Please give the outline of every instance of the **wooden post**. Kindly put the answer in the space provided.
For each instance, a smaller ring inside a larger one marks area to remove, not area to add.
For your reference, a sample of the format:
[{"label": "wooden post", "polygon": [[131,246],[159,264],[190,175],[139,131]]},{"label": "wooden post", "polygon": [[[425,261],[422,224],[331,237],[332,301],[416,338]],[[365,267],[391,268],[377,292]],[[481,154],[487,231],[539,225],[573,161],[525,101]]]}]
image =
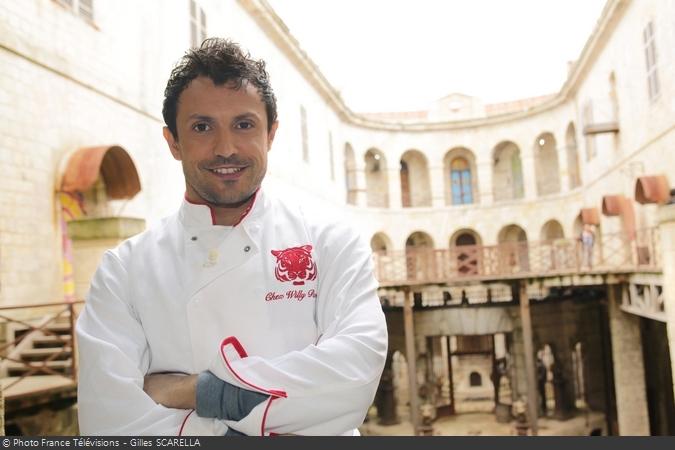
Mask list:
[{"label": "wooden post", "polygon": [[528,421],[533,435],[537,435],[538,431],[537,416],[538,416],[537,405],[537,386],[535,374],[535,367],[533,343],[533,338],[529,299],[527,292],[527,280],[520,280],[520,312],[522,325],[523,337],[524,356],[526,369],[527,389],[527,409]]},{"label": "wooden post", "polygon": [[406,349],[406,356],[408,368],[410,409],[410,415],[415,435],[417,436],[420,424],[419,417],[419,405],[417,381],[415,341],[413,319],[413,304],[412,293],[409,287],[406,287],[404,291],[405,293],[404,310],[404,329]]}]

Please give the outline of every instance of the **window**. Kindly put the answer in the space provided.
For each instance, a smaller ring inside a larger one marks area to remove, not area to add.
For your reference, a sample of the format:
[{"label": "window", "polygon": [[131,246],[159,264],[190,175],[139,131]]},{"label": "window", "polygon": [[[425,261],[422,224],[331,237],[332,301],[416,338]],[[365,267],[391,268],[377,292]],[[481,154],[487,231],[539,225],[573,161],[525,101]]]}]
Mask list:
[{"label": "window", "polygon": [[300,108],[301,124],[302,151],[303,161],[309,162],[309,154],[308,137],[307,118],[306,109],[301,104]]},{"label": "window", "polygon": [[191,47],[197,47],[207,38],[206,15],[204,11],[194,0],[190,0],[190,25]]},{"label": "window", "polygon": [[660,88],[657,69],[657,58],[654,27],[652,22],[650,21],[645,28],[643,32],[644,50],[645,54],[647,75],[649,98],[652,101],[658,97],[660,92]]},{"label": "window", "polygon": [[60,4],[69,10],[83,18],[89,21],[94,21],[93,6],[93,0],[55,0]]},{"label": "window", "polygon": [[468,161],[463,158],[455,158],[451,163],[451,179],[452,201],[453,204],[469,204],[473,203],[471,171]]},{"label": "window", "polygon": [[477,387],[482,386],[482,379],[481,375],[477,372],[476,373],[475,371],[470,373],[469,379],[469,383],[471,387]]}]

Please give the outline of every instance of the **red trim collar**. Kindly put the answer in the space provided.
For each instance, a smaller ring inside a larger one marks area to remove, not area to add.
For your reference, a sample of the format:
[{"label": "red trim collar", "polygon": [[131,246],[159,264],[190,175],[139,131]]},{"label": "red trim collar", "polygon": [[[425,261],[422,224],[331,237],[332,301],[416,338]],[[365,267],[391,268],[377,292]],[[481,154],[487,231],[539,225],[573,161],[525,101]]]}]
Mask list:
[{"label": "red trim collar", "polygon": [[[257,199],[257,196],[260,189],[257,189],[254,193],[252,197],[252,201],[243,212],[237,222],[232,226],[235,227],[240,224],[248,215],[252,209]],[[206,206],[209,208],[211,217],[212,225],[216,226],[216,221],[215,210],[210,204],[206,203],[202,203],[191,201],[187,196],[187,192],[185,192],[184,197],[185,201],[190,204],[195,205],[202,206]]]}]

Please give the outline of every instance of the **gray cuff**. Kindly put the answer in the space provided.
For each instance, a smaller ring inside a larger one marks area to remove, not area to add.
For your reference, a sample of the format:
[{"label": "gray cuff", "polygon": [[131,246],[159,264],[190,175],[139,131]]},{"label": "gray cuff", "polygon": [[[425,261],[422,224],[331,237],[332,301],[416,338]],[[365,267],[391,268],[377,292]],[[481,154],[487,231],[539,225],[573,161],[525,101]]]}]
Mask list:
[{"label": "gray cuff", "polygon": [[204,371],[198,375],[196,390],[196,412],[199,417],[225,419],[228,417],[222,417],[224,411],[221,404],[223,396],[224,382],[208,371]]}]

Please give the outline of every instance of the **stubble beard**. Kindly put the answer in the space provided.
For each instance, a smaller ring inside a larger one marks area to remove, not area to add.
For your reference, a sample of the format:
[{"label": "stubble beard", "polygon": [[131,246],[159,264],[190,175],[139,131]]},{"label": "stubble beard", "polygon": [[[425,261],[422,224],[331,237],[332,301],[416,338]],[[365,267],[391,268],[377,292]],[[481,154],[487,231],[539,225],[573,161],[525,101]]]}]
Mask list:
[{"label": "stubble beard", "polygon": [[[187,168],[184,168],[184,174],[186,182],[199,197],[211,206],[222,208],[238,208],[250,201],[260,187],[266,172],[266,168],[263,169],[261,174],[250,182],[250,187],[243,192],[239,192],[234,189],[229,190],[225,187],[224,192],[213,189],[205,182],[202,183],[194,182],[193,177],[187,173]],[[198,182],[200,177],[194,177]],[[252,170],[251,166],[246,170]]]}]

